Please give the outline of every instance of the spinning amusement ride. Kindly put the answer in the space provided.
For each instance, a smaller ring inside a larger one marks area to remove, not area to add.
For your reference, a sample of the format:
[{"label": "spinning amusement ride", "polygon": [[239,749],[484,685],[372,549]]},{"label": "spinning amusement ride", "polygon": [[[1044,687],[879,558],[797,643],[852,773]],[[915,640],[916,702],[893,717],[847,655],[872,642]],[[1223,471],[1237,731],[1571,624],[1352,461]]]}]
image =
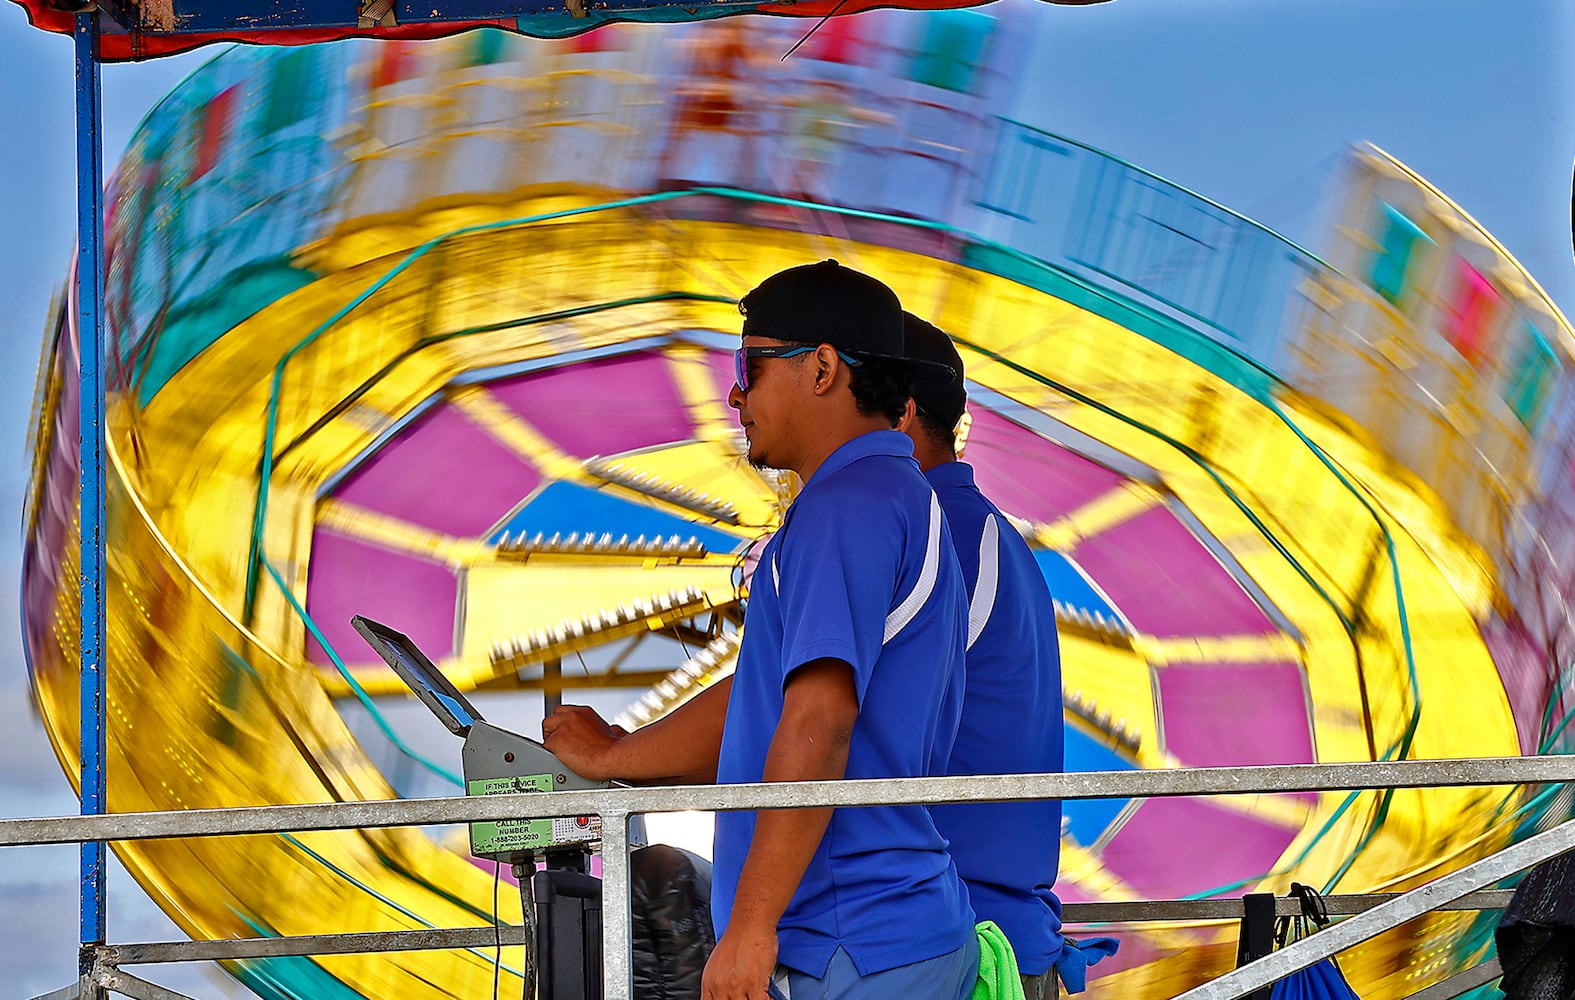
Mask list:
[{"label": "spinning amusement ride", "polygon": [[[1133,165],[1025,123],[1023,5],[831,19],[782,63],[808,22],[752,18],[682,26],[615,24],[556,41],[485,29],[442,39],[225,50],[167,97],[138,130],[107,192],[108,807],[117,812],[457,793],[450,763],[419,752],[387,704],[405,689],[349,626],[357,612],[398,625],[466,692],[623,688],[630,728],[659,717],[731,671],[756,553],[794,496],[794,481],[751,469],[726,402],[738,296],[778,268],[832,255],[879,276],[958,341],[970,381],[964,457],[1032,544],[1057,601],[1071,770],[1509,755],[1568,748],[1566,583],[1575,572],[1571,328],[1533,281],[1462,209],[1379,149],[1353,150],[1322,257]],[[1489,853],[1570,808],[1556,793],[1463,788],[1068,803],[1058,893],[1069,902],[1285,891],[1291,878],[1342,893],[1406,888]],[[183,930],[200,938],[486,924],[493,918],[494,878],[449,834],[396,829],[117,844],[125,867]],[[79,776],[77,645],[78,334],[72,302],[61,303],[45,350],[26,526],[25,631],[37,701],[66,772]],[[490,950],[261,960],[231,970],[264,997],[482,996],[495,974]],[[1234,964],[1235,923],[1121,925],[1122,951],[1095,971],[1094,996],[1167,996]],[[1491,925],[1451,912],[1385,934],[1342,959],[1361,996],[1398,996],[1479,956]]]}]

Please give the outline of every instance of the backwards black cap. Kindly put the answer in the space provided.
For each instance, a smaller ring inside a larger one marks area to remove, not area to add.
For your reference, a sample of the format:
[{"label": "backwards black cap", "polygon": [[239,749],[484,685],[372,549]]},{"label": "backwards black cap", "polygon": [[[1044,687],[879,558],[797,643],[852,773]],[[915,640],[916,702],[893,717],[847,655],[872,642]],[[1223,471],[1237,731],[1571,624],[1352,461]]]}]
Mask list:
[{"label": "backwards black cap", "polygon": [[963,378],[964,367],[959,354],[948,335],[928,322],[908,312],[904,312],[905,338],[905,351],[913,361],[946,367],[955,374],[948,380],[917,384],[912,392],[916,407],[948,427],[954,427],[963,414],[967,398]]},{"label": "backwards black cap", "polygon": [[856,357],[880,358],[909,363],[920,381],[948,379],[955,373],[949,366],[938,366],[906,356],[902,305],[894,291],[878,279],[829,260],[793,267],[770,276],[740,300],[738,309],[745,317],[741,333],[793,342],[827,344]]}]

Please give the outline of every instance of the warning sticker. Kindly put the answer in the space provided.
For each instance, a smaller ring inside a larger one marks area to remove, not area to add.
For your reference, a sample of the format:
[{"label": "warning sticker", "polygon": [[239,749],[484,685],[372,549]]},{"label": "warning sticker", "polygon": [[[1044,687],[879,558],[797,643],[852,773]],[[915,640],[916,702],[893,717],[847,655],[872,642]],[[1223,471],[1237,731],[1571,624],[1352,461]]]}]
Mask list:
[{"label": "warning sticker", "polygon": [[[470,825],[471,852],[476,855],[490,855],[546,849],[557,845],[583,843],[600,839],[600,819],[595,817],[559,817],[547,819],[513,820],[474,823]],[[520,776],[471,780],[466,785],[467,795],[491,795],[551,791],[554,781],[550,774]]]}]

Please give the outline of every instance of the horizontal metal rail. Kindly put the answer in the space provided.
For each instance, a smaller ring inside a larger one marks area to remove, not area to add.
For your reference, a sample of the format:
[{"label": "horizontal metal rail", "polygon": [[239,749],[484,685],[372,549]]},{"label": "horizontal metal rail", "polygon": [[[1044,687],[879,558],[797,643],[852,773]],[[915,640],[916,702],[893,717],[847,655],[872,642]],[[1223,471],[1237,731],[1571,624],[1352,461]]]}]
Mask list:
[{"label": "horizontal metal rail", "polygon": [[[628,822],[632,815],[694,809],[718,811],[1049,799],[1087,799],[1549,783],[1575,781],[1575,756],[1544,756],[1071,773],[611,789],[486,796],[328,803],[0,820],[0,846],[232,835],[291,831],[433,825],[570,815],[596,815],[602,817],[604,979],[608,1000],[625,1000],[631,981]],[[1184,1000],[1231,1000],[1422,913],[1460,899],[1534,863],[1575,846],[1575,823],[1567,823],[1411,892],[1384,901],[1321,932],[1184,995]],[[315,944],[339,950],[391,950],[371,946],[386,935],[318,935]],[[450,931],[412,931],[398,949],[461,946],[442,943]],[[470,928],[462,935],[468,946],[495,942],[500,932],[512,941],[511,929]],[[152,961],[135,955],[159,954],[160,945],[120,946],[119,962]],[[1226,901],[1161,901],[1149,904],[1155,920],[1167,905],[1221,903]],[[285,955],[286,938],[251,945]],[[192,947],[239,946],[242,942],[199,942]],[[143,983],[127,979],[124,985],[140,991]]]},{"label": "horizontal metal rail", "polygon": [[[113,841],[336,829],[434,825],[553,816],[599,815],[603,818],[687,810],[725,811],[985,801],[1067,800],[1425,787],[1509,785],[1575,781],[1575,755],[1540,756],[1037,774],[575,790],[483,796],[341,802],[0,820],[0,847],[106,840]],[[551,811],[543,811],[542,794],[550,795]]]},{"label": "horizontal metal rail", "polygon": [[[105,963],[116,966],[206,961],[246,960],[294,956],[476,948],[527,944],[525,927],[507,924],[498,926],[370,932],[108,945],[99,950]],[[1244,913],[1241,898],[1193,900],[1147,900],[1065,904],[1062,915],[1064,924],[1236,919]],[[1330,915],[1358,913],[1394,898],[1398,893],[1322,896]],[[1476,892],[1439,908],[1455,910],[1502,910],[1512,895],[1511,889]],[[1288,916],[1302,913],[1300,902],[1292,897],[1276,898],[1276,915]]]},{"label": "horizontal metal rail", "polygon": [[1492,958],[1473,967],[1463,971],[1411,995],[1410,1000],[1452,1000],[1466,992],[1486,984],[1499,977],[1503,972],[1498,958]]},{"label": "horizontal metal rail", "polygon": [[105,946],[101,951],[107,964],[125,965],[260,959],[314,955],[368,954],[383,952],[490,948],[497,945],[516,946],[528,943],[525,926],[502,924],[497,926],[390,931],[122,944]]},{"label": "horizontal metal rail", "polygon": [[[1243,905],[1241,898],[1212,898],[1214,899],[1089,902],[1063,904],[1062,924],[1126,923],[1177,920],[1227,920],[1243,916]],[[1360,913],[1398,897],[1399,892],[1321,896],[1330,915],[1344,915]],[[1481,911],[1504,909],[1513,894],[1512,890],[1483,890],[1446,904],[1438,909]],[[1293,897],[1276,897],[1275,916],[1296,916],[1303,912],[1300,901]]]}]

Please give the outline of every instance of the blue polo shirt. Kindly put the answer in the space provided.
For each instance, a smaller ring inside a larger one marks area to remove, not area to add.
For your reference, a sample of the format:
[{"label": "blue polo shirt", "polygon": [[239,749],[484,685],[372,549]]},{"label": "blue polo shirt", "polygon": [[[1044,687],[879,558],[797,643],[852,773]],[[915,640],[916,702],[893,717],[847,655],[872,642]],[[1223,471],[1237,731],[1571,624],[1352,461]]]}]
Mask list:
[{"label": "blue polo shirt", "polygon": [[[1063,769],[1064,730],[1058,643],[1051,594],[1030,549],[1003,514],[977,489],[970,465],[952,461],[926,472],[945,514],[970,596],[963,717],[946,773],[954,775],[1057,772]],[[1024,974],[1037,975],[1051,968],[1062,950],[1060,903],[1052,890],[1057,876],[1061,806],[1058,801],[937,805],[932,812],[968,889],[979,920],[993,920],[1008,936]]]},{"label": "blue polo shirt", "polygon": [[[938,500],[912,457],[912,442],[902,433],[882,430],[857,437],[836,450],[811,477],[766,548],[754,573],[720,751],[719,783],[758,782],[781,714],[785,681],[795,669],[822,657],[841,659],[852,667],[860,710],[850,738],[847,778],[923,777],[948,756],[960,717],[967,599]],[[837,947],[845,949],[861,976],[948,954],[963,946],[974,933],[974,919],[964,888],[928,808],[920,805],[837,809],[779,926],[779,963],[820,978]],[[726,931],[740,874],[755,828],[754,812],[722,812],[716,819],[712,912],[719,938]]]}]

